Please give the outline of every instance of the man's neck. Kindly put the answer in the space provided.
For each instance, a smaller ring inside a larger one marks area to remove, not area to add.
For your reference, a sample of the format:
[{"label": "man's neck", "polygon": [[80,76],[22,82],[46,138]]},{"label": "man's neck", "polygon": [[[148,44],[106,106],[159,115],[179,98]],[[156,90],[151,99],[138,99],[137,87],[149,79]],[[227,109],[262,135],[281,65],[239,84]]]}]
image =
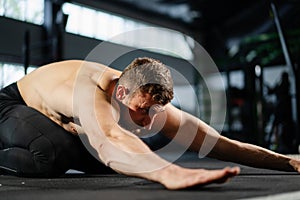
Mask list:
[{"label": "man's neck", "polygon": [[119,78],[115,78],[117,79],[112,79],[109,85],[107,90],[105,91],[109,97],[113,98],[115,101],[115,98],[116,88],[118,84],[117,84],[119,80]]}]

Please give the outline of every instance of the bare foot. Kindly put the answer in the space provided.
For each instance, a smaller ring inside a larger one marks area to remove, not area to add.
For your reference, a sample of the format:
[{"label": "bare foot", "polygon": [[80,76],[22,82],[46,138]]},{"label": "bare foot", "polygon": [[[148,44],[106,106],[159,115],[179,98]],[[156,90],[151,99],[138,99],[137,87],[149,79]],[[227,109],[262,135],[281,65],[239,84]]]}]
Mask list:
[{"label": "bare foot", "polygon": [[222,183],[226,182],[229,178],[236,176],[240,172],[240,168],[238,167],[229,168],[229,167],[223,169],[217,170],[192,169],[183,168],[179,167],[179,168],[172,169],[170,174],[169,174],[162,180],[162,184],[168,189],[172,190],[183,189],[192,187],[197,186],[202,186],[214,183]]}]

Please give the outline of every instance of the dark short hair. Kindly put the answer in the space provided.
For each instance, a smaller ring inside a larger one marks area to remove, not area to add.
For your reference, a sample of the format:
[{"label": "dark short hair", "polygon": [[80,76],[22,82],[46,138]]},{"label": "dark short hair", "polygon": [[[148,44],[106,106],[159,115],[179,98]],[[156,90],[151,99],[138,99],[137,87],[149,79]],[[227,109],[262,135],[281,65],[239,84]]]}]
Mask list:
[{"label": "dark short hair", "polygon": [[129,95],[134,95],[138,91],[145,93],[149,93],[152,97],[152,99],[158,103],[165,105],[170,102],[173,98],[173,82],[170,70],[163,63],[158,60],[151,58],[145,57],[137,58],[132,61],[124,70],[121,75],[119,81],[119,85],[123,85],[129,89]]}]

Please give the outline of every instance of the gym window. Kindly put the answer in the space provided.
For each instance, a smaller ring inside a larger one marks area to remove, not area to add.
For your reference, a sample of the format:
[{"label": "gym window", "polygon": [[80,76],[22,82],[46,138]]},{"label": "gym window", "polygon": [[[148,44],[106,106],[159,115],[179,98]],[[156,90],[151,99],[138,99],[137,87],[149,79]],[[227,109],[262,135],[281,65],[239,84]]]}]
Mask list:
[{"label": "gym window", "polygon": [[[143,23],[127,18],[115,15],[101,11],[69,3],[65,3],[63,6],[63,12],[68,16],[68,20],[66,26],[66,31],[70,33],[76,34],[105,41],[108,40],[114,36],[120,34],[124,32],[130,31],[141,28],[153,27],[153,26]],[[178,32],[166,29],[154,29],[155,33],[151,33],[156,37],[148,38],[154,41],[160,41],[161,48],[169,50],[173,53],[162,52],[155,49],[151,50],[158,52],[185,59],[190,60],[194,57],[184,35]],[[133,34],[133,38],[122,38],[115,42],[120,44],[129,46],[139,48],[144,46],[143,41]]]},{"label": "gym window", "polygon": [[36,24],[38,25],[42,25],[44,20],[44,0],[0,0],[0,16],[2,16],[10,18]]},{"label": "gym window", "polygon": [[[25,74],[24,70],[23,65],[11,63],[6,63],[0,62],[0,78],[1,76],[0,83],[0,88],[2,88],[22,78]],[[31,66],[27,70],[28,73],[34,70],[35,68]]]}]

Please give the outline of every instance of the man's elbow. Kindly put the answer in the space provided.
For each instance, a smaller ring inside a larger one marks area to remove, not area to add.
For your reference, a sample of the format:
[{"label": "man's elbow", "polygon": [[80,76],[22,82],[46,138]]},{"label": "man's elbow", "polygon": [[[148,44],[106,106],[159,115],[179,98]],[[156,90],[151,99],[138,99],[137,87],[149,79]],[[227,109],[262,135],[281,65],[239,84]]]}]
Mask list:
[{"label": "man's elbow", "polygon": [[113,125],[101,127],[102,132],[103,136],[104,136],[108,139],[112,139],[114,140],[118,139],[122,139],[122,138],[126,132],[126,131],[121,128],[118,124],[114,124],[116,125],[111,126]]}]

